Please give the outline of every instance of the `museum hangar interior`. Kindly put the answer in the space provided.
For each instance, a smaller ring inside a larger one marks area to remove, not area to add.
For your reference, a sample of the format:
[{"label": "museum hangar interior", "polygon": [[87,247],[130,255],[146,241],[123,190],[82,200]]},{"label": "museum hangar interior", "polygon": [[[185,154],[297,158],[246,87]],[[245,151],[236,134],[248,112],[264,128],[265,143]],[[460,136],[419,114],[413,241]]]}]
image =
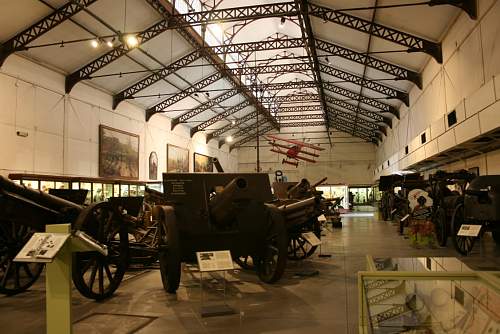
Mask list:
[{"label": "museum hangar interior", "polygon": [[293,1],[177,0],[1,0],[0,5],[0,333],[454,333],[500,333],[500,184],[500,2],[496,0],[297,0]]}]

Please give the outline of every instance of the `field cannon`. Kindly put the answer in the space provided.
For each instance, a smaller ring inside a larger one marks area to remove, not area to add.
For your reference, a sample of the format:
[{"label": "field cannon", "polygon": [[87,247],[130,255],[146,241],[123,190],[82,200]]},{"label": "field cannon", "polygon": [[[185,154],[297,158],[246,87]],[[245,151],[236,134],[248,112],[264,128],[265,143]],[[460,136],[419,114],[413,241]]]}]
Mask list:
[{"label": "field cannon", "polygon": [[471,180],[468,187],[464,192],[463,201],[458,202],[454,209],[451,220],[451,227],[453,243],[457,251],[463,255],[468,255],[471,251],[478,237],[468,236],[458,236],[457,234],[463,224],[472,225],[481,225],[480,236],[486,232],[491,232],[496,245],[500,245],[500,175],[487,175],[485,176],[478,176]]},{"label": "field cannon", "polygon": [[81,230],[108,247],[108,256],[95,252],[75,253],[73,263],[73,281],[77,289],[83,296],[98,300],[111,296],[118,287],[127,267],[128,249],[128,237],[121,212],[107,202],[95,203],[86,207],[52,195],[20,185],[0,176],[0,211],[3,215],[0,219],[0,293],[11,295],[21,292],[29,288],[36,281],[44,267],[38,263],[20,263],[12,261],[16,255],[35,231],[44,231],[47,224],[71,224],[73,231]]},{"label": "field cannon", "polygon": [[279,208],[271,204],[272,194],[267,174],[195,173],[163,173],[165,205],[156,205],[153,209],[153,219],[163,222],[160,236],[159,257],[163,286],[167,292],[174,293],[179,287],[182,262],[196,262],[196,252],[203,251],[230,250],[234,259],[251,257],[253,261],[259,277],[263,282],[272,283],[280,279],[285,269],[287,249],[287,234],[284,220]]},{"label": "field cannon", "polygon": [[475,175],[464,170],[453,172],[439,171],[429,176],[429,184],[430,188],[429,195],[433,201],[431,218],[434,225],[437,240],[439,245],[443,247],[447,245],[447,240],[450,234],[455,241],[453,230],[450,223],[456,207],[463,203],[465,190],[470,181],[475,178]]}]

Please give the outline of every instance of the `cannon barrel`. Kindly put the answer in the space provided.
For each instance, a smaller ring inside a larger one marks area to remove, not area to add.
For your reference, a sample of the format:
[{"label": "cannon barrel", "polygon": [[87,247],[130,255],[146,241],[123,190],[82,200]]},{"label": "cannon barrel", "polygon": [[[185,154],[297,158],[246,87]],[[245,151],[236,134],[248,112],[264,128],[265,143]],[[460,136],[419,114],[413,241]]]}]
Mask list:
[{"label": "cannon barrel", "polygon": [[311,184],[311,189],[313,189],[318,186],[324,183],[325,181],[326,183],[327,177],[324,177],[324,178],[320,180],[312,185]]},{"label": "cannon barrel", "polygon": [[19,185],[8,179],[4,177],[0,176],[0,192],[5,191],[25,198],[38,204],[53,210],[58,211],[69,208],[80,211],[83,209],[82,206],[56,196],[51,195],[43,192],[42,191],[29,188],[23,185]]},{"label": "cannon barrel", "polygon": [[231,222],[237,216],[237,209],[232,205],[235,200],[242,199],[242,195],[247,189],[248,184],[246,179],[241,177],[235,178],[226,185],[223,190],[216,194],[214,198],[210,200],[209,206],[210,210],[210,214],[216,225],[225,225]]},{"label": "cannon barrel", "polygon": [[284,215],[287,215],[291,213],[295,212],[299,210],[302,210],[308,207],[314,207],[317,203],[318,205],[318,199],[315,197],[311,197],[306,199],[298,201],[298,202],[290,204],[283,205],[278,208]]},{"label": "cannon barrel", "polygon": [[309,190],[310,186],[310,185],[307,179],[303,178],[305,179],[303,179],[288,190],[287,193],[289,196],[293,196],[296,192]]},{"label": "cannon barrel", "polygon": [[212,163],[215,167],[218,173],[223,173],[224,171],[221,165],[219,160],[217,159],[219,158],[213,157],[211,159]]}]

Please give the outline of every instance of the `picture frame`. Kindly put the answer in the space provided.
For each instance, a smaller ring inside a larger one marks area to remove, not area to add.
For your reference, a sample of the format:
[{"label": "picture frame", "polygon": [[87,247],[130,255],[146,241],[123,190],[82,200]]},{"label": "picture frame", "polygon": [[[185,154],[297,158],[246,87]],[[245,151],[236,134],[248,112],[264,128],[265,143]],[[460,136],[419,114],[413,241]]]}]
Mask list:
[{"label": "picture frame", "polygon": [[193,171],[196,172],[213,173],[213,165],[211,162],[211,157],[203,154],[198,153],[194,153],[193,158]]},{"label": "picture frame", "polygon": [[139,180],[139,162],[140,140],[140,136],[135,134],[100,124],[99,127],[99,177],[115,178],[135,180]]},{"label": "picture frame", "polygon": [[189,172],[189,150],[172,144],[167,144],[167,172],[174,173]]},{"label": "picture frame", "polygon": [[158,157],[156,152],[155,151],[151,151],[148,161],[149,161],[149,179],[152,180],[157,180],[158,170]]}]

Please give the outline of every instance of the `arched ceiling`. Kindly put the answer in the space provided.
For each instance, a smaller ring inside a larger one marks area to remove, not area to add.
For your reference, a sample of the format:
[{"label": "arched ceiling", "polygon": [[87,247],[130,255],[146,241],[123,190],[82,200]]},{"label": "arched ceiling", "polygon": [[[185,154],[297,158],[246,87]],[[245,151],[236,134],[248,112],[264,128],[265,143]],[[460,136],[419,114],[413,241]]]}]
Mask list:
[{"label": "arched ceiling", "polygon": [[474,20],[476,0],[431,0],[417,5],[411,0],[297,0],[293,1],[181,0],[20,0],[1,2],[0,7],[0,42],[0,66],[11,54],[18,53],[66,72],[66,93],[84,80],[112,93],[115,108],[126,99],[146,108],[146,121],[161,114],[172,118],[172,128],[182,123],[190,126],[192,135],[204,131],[208,141],[217,140],[221,146],[229,135],[233,138],[232,148],[245,144],[260,134],[282,128],[299,128],[316,133],[320,130],[329,138],[333,130],[345,132],[368,142],[377,143],[391,126],[401,104],[412,104],[408,92],[414,85],[421,86],[421,72],[428,61],[441,62],[441,39],[461,10],[465,10]]}]

